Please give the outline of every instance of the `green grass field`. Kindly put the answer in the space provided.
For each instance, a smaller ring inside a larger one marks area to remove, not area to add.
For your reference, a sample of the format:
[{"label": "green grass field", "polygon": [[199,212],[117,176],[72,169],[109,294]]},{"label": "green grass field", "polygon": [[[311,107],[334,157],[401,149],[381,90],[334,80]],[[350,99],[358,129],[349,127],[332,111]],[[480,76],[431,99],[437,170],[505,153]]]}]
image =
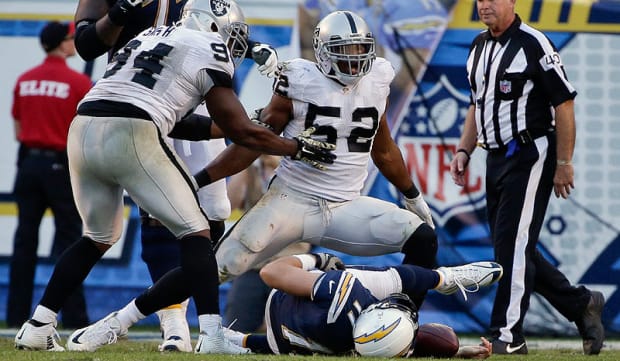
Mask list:
[{"label": "green grass field", "polygon": [[[0,338],[0,360],[5,361],[116,361],[131,361],[204,360],[215,361],[238,360],[254,361],[285,360],[315,360],[328,361],[337,360],[342,361],[355,360],[360,361],[359,357],[296,356],[254,355],[232,356],[184,354],[176,353],[161,354],[157,350],[157,342],[122,341],[116,344],[104,347],[93,353],[64,352],[60,353],[22,351],[14,350],[13,340],[8,338]],[[501,356],[495,355],[490,358],[494,360],[526,360],[530,361],[557,360],[583,361],[587,360],[608,361],[620,361],[620,350],[605,350],[597,357],[581,355],[577,350],[530,350],[530,354],[526,356]],[[365,358],[365,360],[379,360],[374,358]]]}]

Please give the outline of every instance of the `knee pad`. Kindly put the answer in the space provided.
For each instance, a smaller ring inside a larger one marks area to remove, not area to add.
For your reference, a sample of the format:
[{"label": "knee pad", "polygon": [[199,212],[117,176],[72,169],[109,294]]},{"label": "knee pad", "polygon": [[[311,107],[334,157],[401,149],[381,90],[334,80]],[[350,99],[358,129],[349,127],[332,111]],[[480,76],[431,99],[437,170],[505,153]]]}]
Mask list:
[{"label": "knee pad", "polygon": [[436,232],[428,224],[423,223],[414,232],[405,243],[401,251],[405,256],[403,260],[403,264],[412,264],[427,268],[433,268],[436,264],[436,256],[438,248]]},{"label": "knee pad", "polygon": [[[224,193],[216,197],[210,196],[205,196],[199,193],[199,197],[201,205],[205,205],[203,207],[208,218],[214,220],[223,221],[229,218],[231,214],[231,208],[230,201],[226,193]],[[224,188],[224,192],[226,191]]]}]

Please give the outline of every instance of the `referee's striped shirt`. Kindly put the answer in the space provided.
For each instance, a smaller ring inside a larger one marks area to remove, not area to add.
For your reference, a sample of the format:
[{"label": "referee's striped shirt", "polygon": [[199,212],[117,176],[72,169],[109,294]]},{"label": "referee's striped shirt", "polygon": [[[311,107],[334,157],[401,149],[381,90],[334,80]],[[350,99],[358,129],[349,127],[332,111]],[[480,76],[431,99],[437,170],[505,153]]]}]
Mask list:
[{"label": "referee's striped shirt", "polygon": [[527,25],[516,15],[514,22],[499,38],[493,38],[488,30],[481,33],[475,38],[471,46],[467,62],[467,69],[471,90],[471,103],[475,105],[475,117],[478,136],[477,141],[481,147],[491,150],[505,147],[513,139],[519,139],[526,131],[533,139],[541,136],[554,127],[554,107],[573,98],[578,94],[568,81],[559,55],[555,47],[543,33]]}]

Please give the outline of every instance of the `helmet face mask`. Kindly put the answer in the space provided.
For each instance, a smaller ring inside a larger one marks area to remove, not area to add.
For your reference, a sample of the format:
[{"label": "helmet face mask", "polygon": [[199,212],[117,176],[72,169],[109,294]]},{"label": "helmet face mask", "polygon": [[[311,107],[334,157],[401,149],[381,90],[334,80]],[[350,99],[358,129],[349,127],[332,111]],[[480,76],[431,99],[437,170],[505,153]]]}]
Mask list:
[{"label": "helmet face mask", "polygon": [[346,85],[354,85],[371,70],[372,64],[376,57],[375,42],[369,27],[361,17],[349,11],[337,11],[329,14],[318,23],[315,29],[313,37],[313,46],[319,67],[326,76],[336,79]]},{"label": "helmet face mask", "polygon": [[249,27],[245,21],[245,17],[240,7],[235,1],[229,0],[188,0],[183,9],[180,21],[181,25],[190,29],[208,32],[218,32],[228,47],[232,56],[235,67],[239,65],[244,58],[248,48]]},{"label": "helmet face mask", "polygon": [[379,357],[401,357],[407,355],[410,350],[418,328],[418,315],[415,307],[407,295],[399,293],[391,295],[384,299],[369,306],[361,312],[354,326],[353,337],[356,351],[362,356]]}]

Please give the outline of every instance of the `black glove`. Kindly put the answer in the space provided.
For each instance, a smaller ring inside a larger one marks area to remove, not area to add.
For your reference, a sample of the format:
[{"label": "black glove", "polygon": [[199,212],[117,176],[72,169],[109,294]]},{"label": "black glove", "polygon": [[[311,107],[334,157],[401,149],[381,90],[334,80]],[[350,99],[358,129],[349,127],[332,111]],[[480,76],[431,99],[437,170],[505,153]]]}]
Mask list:
[{"label": "black glove", "polygon": [[130,14],[137,7],[142,5],[143,0],[119,0],[109,9],[108,16],[113,23],[118,26],[123,26],[126,24]]},{"label": "black glove", "polygon": [[340,270],[345,270],[345,266],[342,260],[337,256],[332,254],[326,253],[311,253],[311,255],[315,257],[316,261],[316,268],[323,271]]},{"label": "black glove", "polygon": [[320,170],[325,170],[326,168],[324,164],[333,164],[335,158],[337,157],[331,152],[335,149],[335,145],[327,142],[315,140],[310,137],[316,131],[316,127],[310,127],[294,138],[298,144],[298,150],[296,154],[290,158],[294,160],[300,160]]}]

